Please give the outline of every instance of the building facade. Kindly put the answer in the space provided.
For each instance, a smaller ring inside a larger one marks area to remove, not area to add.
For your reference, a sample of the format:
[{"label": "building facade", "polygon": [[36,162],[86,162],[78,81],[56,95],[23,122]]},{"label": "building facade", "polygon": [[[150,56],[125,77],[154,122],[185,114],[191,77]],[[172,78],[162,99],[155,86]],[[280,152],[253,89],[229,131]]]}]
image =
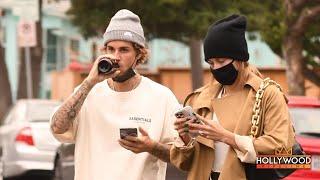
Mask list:
[{"label": "building facade", "polygon": [[[66,13],[70,6],[70,0],[64,0],[56,1],[48,0],[44,0],[42,10],[42,31],[43,55],[41,75],[40,91],[39,98],[51,98],[51,77],[50,75],[52,71],[62,71],[66,69],[70,63],[74,61],[82,63],[91,63],[100,52],[102,37],[86,39],[81,35],[78,28],[73,25]],[[2,40],[5,50],[5,56],[13,98],[14,102],[17,94],[20,60],[23,55],[19,54],[17,31],[17,26],[22,17],[17,16],[14,11],[14,0],[1,0],[0,4],[0,8],[4,15],[0,17],[0,28],[2,31]],[[148,41],[148,47],[151,53],[148,63],[142,66],[150,71],[154,71],[159,67],[190,68],[190,62],[189,47],[182,43],[167,39],[154,39]],[[278,56],[275,55],[266,43],[265,43],[258,38],[254,40],[248,40],[248,45],[250,57],[250,62],[259,67],[284,67],[283,63]],[[203,66],[208,68],[208,66],[203,60]]]}]

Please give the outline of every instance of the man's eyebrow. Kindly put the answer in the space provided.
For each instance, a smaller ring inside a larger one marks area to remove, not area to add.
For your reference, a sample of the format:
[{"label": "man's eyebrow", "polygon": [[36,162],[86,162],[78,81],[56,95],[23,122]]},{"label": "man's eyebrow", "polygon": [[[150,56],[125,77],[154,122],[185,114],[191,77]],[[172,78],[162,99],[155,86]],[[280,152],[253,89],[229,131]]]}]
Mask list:
[{"label": "man's eyebrow", "polygon": [[124,46],[120,47],[120,49],[126,49],[131,47],[128,46]]},{"label": "man's eyebrow", "polygon": [[[131,47],[127,46],[123,46],[119,47],[119,49],[129,49]],[[110,45],[104,47],[116,49],[112,46],[108,46]]]}]

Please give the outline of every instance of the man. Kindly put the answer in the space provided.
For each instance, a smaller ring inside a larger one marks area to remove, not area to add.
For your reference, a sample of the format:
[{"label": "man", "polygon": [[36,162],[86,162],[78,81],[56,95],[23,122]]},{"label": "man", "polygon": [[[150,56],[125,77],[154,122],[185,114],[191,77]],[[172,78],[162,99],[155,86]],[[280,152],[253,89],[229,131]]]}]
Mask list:
[{"label": "man", "polygon": [[[106,54],[97,58],[88,76],[75,91],[54,114],[51,121],[51,129],[55,137],[62,142],[75,142],[75,180],[121,180],[128,179],[133,180],[149,179],[165,180],[166,162],[170,162],[169,151],[170,146],[164,145],[173,141],[172,137],[174,132],[172,114],[180,106],[174,95],[169,89],[138,74],[134,70],[137,65],[145,61],[148,53],[145,47],[145,40],[143,30],[138,16],[128,10],[120,10],[112,18],[104,34],[104,49]],[[104,57],[109,58],[119,65],[119,68],[115,68],[109,73],[105,75],[97,72],[99,60]],[[120,128],[138,128],[140,133],[138,137],[130,136],[120,139]]]}]

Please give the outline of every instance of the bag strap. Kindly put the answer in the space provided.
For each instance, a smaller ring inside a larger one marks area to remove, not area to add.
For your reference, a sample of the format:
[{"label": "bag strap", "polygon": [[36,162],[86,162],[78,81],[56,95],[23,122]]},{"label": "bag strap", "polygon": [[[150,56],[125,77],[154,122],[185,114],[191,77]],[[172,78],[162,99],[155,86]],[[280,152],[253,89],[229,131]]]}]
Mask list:
[{"label": "bag strap", "polygon": [[282,90],[279,84],[269,78],[265,78],[261,83],[259,88],[257,92],[255,97],[256,97],[255,103],[253,109],[253,114],[251,119],[252,127],[251,125],[250,136],[253,136],[251,137],[256,138],[258,134],[259,126],[259,124],[261,120],[260,116],[261,110],[261,102],[266,88],[270,85],[275,85],[282,93]]}]

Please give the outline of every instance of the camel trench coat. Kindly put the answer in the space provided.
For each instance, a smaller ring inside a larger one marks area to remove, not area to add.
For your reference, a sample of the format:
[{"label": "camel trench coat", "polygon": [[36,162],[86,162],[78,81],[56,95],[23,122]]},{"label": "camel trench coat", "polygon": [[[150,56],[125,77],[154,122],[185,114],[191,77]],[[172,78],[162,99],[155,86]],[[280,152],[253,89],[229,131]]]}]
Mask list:
[{"label": "camel trench coat", "polygon": [[[217,115],[220,124],[226,129],[239,135],[249,135],[251,124],[252,111],[255,101],[255,97],[256,93],[259,88],[262,79],[253,73],[248,71],[240,75],[245,76],[243,83],[243,90],[235,94],[218,99],[216,98],[222,87],[219,83],[214,80],[208,84],[190,94],[186,99],[186,105],[190,105],[196,113],[208,119],[212,119],[213,111]],[[273,154],[277,148],[286,147],[292,147],[295,141],[294,136],[294,131],[288,110],[286,98],[282,92],[277,89],[273,84],[266,88],[262,102],[261,119],[263,123],[259,123],[259,131],[262,135],[253,140],[254,147],[257,154]],[[210,175],[214,160],[214,141],[198,136],[194,146],[184,148],[172,146],[170,152],[170,157],[171,163],[181,170],[188,171],[188,180],[208,180]],[[246,179],[244,168],[241,162],[233,148],[229,148],[218,180],[239,180]]]}]

